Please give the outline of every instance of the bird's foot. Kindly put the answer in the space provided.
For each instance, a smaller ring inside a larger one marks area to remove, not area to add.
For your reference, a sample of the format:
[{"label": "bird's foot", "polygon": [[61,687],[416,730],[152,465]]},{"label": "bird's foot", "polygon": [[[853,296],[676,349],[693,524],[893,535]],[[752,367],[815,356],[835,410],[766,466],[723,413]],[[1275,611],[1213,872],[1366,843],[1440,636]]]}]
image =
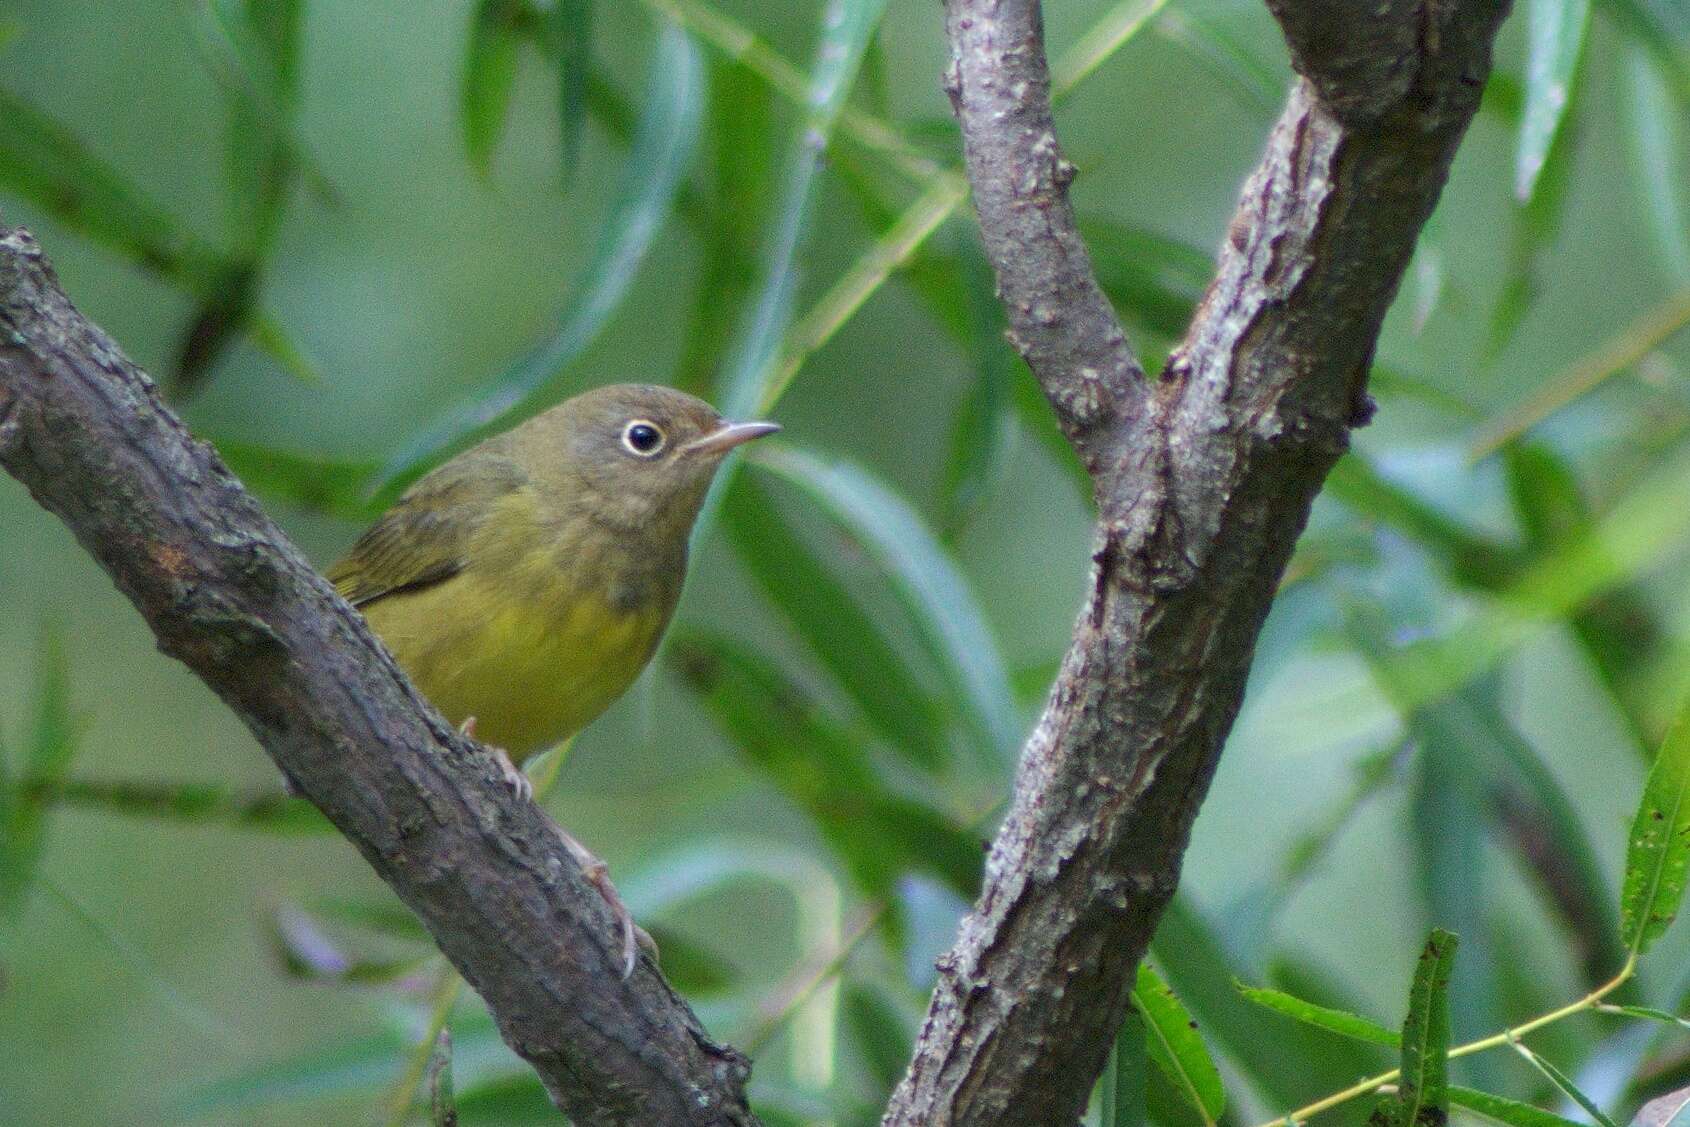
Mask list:
[{"label": "bird's foot", "polygon": [[497,747],[488,747],[488,751],[494,756],[506,783],[520,801],[529,801],[533,795],[533,784],[531,780],[513,760],[505,749]]},{"label": "bird's foot", "polygon": [[[531,800],[533,793],[533,785],[531,780],[512,759],[505,749],[493,746],[483,745],[490,754],[494,757],[504,779],[519,800],[524,801]],[[459,727],[459,732],[467,738],[475,739],[476,716],[468,716]]]},{"label": "bird's foot", "polygon": [[609,877],[608,867],[605,863],[559,825],[557,831],[565,846],[580,866],[584,877],[597,889],[606,902],[619,926],[622,934],[622,979],[630,977],[636,964],[638,951],[643,948],[655,961],[658,954],[657,947],[650,934],[636,924]]}]

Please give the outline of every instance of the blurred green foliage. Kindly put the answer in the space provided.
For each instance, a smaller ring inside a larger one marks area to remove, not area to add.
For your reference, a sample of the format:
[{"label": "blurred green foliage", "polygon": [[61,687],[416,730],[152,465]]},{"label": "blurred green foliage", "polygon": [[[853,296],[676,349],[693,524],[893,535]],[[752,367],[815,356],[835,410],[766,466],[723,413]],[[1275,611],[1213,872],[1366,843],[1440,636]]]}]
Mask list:
[{"label": "blurred green foliage", "polygon": [[[550,806],[600,853],[710,1028],[756,1053],[753,1096],[768,1123],[871,1123],[908,1054],[933,968],[974,888],[1021,740],[1059,663],[1087,564],[1089,492],[1026,371],[1006,345],[936,76],[945,53],[936,7],[875,2],[146,0],[126,5],[16,0],[0,26],[0,207],[37,231],[77,303],[141,361],[316,558],[328,560],[396,489],[463,444],[598,381],[655,379],[781,419],[788,433],[726,479],[697,535],[694,571],[674,636],[639,688],[578,742]],[[1690,854],[1689,397],[1679,332],[1689,320],[1690,18],[1675,0],[1525,0],[1504,33],[1497,73],[1377,351],[1378,418],[1332,475],[1260,643],[1249,697],[1192,842],[1184,890],[1167,915],[1088,1117],[1096,1125],[1253,1124],[1317,1105],[1370,1073],[1396,1083],[1375,1117],[1408,1126],[1440,1115],[1537,1127],[1630,1112],[1690,1078],[1685,935],[1671,930]],[[0,490],[0,1102],[17,1122],[361,1123],[395,1105],[414,1122],[548,1122],[551,1107],[471,993],[458,994],[418,927],[307,808],[283,798],[266,760],[205,689],[154,653],[143,626],[73,542],[17,488]],[[1074,194],[1099,277],[1150,364],[1177,343],[1289,75],[1271,19],[1247,0],[1071,0],[1047,12],[1061,126],[1081,175]],[[1356,1097],[1319,1114],[1355,1124],[1370,1108]]]}]

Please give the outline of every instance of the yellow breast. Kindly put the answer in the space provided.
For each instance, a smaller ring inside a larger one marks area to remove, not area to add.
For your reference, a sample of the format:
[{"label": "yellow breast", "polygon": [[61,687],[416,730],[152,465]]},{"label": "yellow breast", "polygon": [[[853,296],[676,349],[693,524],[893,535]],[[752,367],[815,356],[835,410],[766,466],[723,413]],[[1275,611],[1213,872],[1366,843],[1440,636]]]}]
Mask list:
[{"label": "yellow breast", "polygon": [[517,762],[566,739],[594,719],[630,686],[652,653],[671,608],[665,604],[620,611],[599,593],[523,592],[525,585],[487,583],[472,569],[427,589],[388,596],[367,607],[365,616],[416,685],[453,725],[474,716],[476,738],[507,750]]}]

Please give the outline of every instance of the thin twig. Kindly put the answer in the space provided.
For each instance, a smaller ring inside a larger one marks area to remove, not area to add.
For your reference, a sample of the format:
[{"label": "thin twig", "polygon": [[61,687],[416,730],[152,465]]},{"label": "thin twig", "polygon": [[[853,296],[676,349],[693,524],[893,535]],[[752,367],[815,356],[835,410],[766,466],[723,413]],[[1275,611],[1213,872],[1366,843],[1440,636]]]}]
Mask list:
[{"label": "thin twig", "polygon": [[[1623,986],[1634,975],[1636,960],[1634,955],[1611,980],[1574,1002],[1492,1035],[1451,1048],[1448,1055],[1452,1059],[1466,1056],[1507,1044],[1567,1017],[1597,1007],[1601,1000]],[[1263,1123],[1258,1127],[1294,1127],[1315,1115],[1372,1092],[1400,1077],[1402,1071],[1398,1068],[1368,1078],[1298,1109],[1285,1116]]]},{"label": "thin twig", "polygon": [[1632,321],[1613,336],[1543,384],[1532,396],[1480,429],[1469,445],[1469,458],[1476,461],[1501,448],[1615,376],[1631,368],[1690,323],[1690,289],[1673,294]]}]

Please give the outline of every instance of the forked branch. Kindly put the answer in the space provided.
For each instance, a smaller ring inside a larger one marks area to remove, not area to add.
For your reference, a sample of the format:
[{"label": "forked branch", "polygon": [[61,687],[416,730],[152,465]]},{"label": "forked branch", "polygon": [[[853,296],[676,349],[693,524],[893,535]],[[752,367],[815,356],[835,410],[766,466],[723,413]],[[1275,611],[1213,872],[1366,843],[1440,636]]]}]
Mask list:
[{"label": "forked branch", "polygon": [[982,231],[1017,344],[1092,474],[1099,512],[1089,597],[1043,715],[1023,752],[1011,809],[992,846],[983,893],[946,957],[910,1069],[889,1105],[888,1125],[1075,1123],[1123,1016],[1132,974],[1176,885],[1190,828],[1241,700],[1256,638],[1315,493],[1371,407],[1364,386],[1381,324],[1480,96],[1504,0],[1354,6],[1325,0],[1272,0],[1302,75],[1245,190],[1207,295],[1160,379],[1146,383],[1091,275],[1065,196],[1072,173],[1053,134],[1038,0],[946,0],[952,62],[947,73]]}]

